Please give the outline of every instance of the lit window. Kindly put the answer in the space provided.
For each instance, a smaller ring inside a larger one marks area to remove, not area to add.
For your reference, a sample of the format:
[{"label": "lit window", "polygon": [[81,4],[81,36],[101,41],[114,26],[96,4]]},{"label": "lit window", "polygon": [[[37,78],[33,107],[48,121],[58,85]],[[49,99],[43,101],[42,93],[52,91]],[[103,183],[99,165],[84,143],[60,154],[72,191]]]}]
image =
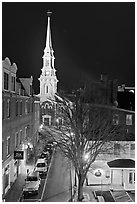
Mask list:
[{"label": "lit window", "polygon": [[7,90],[9,89],[9,74],[5,72],[4,73],[4,89]]},{"label": "lit window", "polygon": [[15,91],[15,77],[13,75],[11,78],[11,91]]},{"label": "lit window", "polygon": [[114,143],[114,155],[120,155],[120,144],[116,143],[115,145]]},{"label": "lit window", "polygon": [[131,115],[127,114],[126,117],[126,125],[132,125],[132,115],[130,114]]},{"label": "lit window", "polygon": [[113,117],[113,123],[114,125],[118,125],[119,123],[119,115],[118,114],[114,114]]}]

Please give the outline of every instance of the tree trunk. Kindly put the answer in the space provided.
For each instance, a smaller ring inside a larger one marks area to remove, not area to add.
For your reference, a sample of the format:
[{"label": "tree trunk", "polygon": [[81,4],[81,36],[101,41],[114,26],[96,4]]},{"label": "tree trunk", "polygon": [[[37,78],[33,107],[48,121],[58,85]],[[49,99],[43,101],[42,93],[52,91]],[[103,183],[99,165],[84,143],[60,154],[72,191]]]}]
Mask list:
[{"label": "tree trunk", "polygon": [[85,180],[83,175],[79,174],[78,177],[78,201],[82,201],[83,197],[84,199],[83,194],[83,188],[84,180]]}]

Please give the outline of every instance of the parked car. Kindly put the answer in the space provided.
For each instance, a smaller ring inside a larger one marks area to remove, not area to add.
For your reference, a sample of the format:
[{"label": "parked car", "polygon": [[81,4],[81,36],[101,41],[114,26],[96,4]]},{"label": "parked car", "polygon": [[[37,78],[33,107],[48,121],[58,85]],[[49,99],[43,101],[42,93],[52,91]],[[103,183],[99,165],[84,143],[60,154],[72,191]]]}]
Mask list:
[{"label": "parked car", "polygon": [[40,176],[43,174],[46,174],[48,169],[47,162],[45,158],[41,158],[37,160],[34,170],[35,172],[39,172]]},{"label": "parked car", "polygon": [[40,156],[40,158],[45,158],[47,161],[49,158],[49,152],[47,150],[46,152],[42,152]]},{"label": "parked car", "polygon": [[54,146],[53,141],[52,143],[51,141],[47,143],[45,147],[46,150],[49,151],[50,154],[52,154]]},{"label": "parked car", "polygon": [[38,194],[38,191],[41,184],[41,178],[39,177],[39,173],[37,172],[33,172],[35,171],[28,173],[27,178],[25,180],[25,184],[23,188],[23,195],[26,196],[36,194]]}]

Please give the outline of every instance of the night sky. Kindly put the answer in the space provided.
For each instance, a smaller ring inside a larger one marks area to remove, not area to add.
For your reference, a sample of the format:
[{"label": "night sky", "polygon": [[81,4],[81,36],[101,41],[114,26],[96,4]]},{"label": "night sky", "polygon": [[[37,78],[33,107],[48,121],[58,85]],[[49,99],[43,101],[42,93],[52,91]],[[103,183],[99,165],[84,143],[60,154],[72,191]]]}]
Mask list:
[{"label": "night sky", "polygon": [[39,93],[39,79],[43,65],[42,57],[44,52],[46,36],[47,20],[46,11],[50,9],[53,13],[51,19],[52,42],[55,59],[55,67],[59,81],[58,85],[59,89],[69,90],[77,88],[83,85],[84,82],[88,80],[99,80],[102,73],[108,74],[110,79],[118,79],[119,86],[124,83],[128,86],[135,86],[135,14],[134,3],[123,2],[121,3],[116,2],[112,3],[98,2],[95,3],[91,2],[86,3],[78,2],[55,2],[43,3],[33,2],[29,3],[13,2],[2,2],[2,57],[3,61],[8,56],[12,63],[16,63],[18,68],[17,77],[29,77],[32,75],[34,78],[34,85],[35,93]]}]

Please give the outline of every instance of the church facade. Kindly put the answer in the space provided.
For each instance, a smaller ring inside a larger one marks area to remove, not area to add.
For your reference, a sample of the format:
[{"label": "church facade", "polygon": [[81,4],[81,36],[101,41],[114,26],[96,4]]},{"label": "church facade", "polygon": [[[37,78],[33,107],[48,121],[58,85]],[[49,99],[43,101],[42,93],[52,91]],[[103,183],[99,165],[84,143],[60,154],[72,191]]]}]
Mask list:
[{"label": "church facade", "polygon": [[42,72],[39,78],[40,84],[40,91],[39,98],[40,96],[41,114],[41,123],[46,125],[47,126],[54,125],[60,121],[60,120],[55,118],[56,114],[57,106],[58,102],[62,100],[58,95],[57,91],[58,80],[56,75],[55,62],[54,52],[53,50],[51,36],[51,24],[50,26],[51,16],[52,12],[47,12],[48,21],[47,28],[46,42],[46,46],[44,50],[43,61],[43,67],[41,70]]}]

